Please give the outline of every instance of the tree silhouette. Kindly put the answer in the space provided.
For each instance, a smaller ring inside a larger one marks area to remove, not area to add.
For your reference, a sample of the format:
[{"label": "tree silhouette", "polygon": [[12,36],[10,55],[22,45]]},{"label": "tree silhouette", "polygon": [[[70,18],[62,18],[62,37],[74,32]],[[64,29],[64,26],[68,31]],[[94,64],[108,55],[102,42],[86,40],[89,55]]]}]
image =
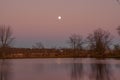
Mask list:
[{"label": "tree silhouette", "polygon": [[87,39],[89,43],[91,50],[93,50],[99,53],[104,53],[106,49],[109,49],[109,45],[111,44],[112,40],[111,34],[107,31],[103,30],[100,28],[98,29],[93,32],[93,33],[88,35]]},{"label": "tree silhouette", "polygon": [[34,43],[36,44],[32,46],[33,48],[38,49],[43,49],[44,47],[44,45],[40,42],[36,42],[38,43]]},{"label": "tree silhouette", "polygon": [[119,3],[117,4],[120,4],[120,1],[119,0],[115,0]]},{"label": "tree silhouette", "polygon": [[119,25],[117,29],[119,36],[120,34],[120,26]]},{"label": "tree silhouette", "polygon": [[82,49],[83,41],[83,40],[82,36],[76,34],[72,34],[69,38],[68,42],[70,45],[72,49]]},{"label": "tree silhouette", "polygon": [[0,25],[0,47],[4,48],[9,47],[11,47],[11,45],[13,41],[15,38],[13,37],[12,30],[10,26],[2,25]]}]

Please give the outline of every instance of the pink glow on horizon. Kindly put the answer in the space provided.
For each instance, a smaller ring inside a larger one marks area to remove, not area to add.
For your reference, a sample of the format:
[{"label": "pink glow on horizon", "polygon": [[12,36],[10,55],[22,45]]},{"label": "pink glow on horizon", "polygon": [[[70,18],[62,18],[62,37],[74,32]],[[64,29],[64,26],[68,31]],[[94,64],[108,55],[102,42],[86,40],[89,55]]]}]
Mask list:
[{"label": "pink glow on horizon", "polygon": [[[19,38],[27,40],[27,38],[28,38],[32,40],[36,39],[51,40],[55,39],[58,40],[67,39],[70,34],[75,33],[87,36],[87,34],[100,27],[111,32],[112,34],[116,36],[117,34],[116,30],[115,30],[118,25],[120,25],[120,5],[114,0],[96,0],[71,0],[1,0],[0,3],[0,24],[4,24],[11,25],[13,28],[16,38]],[[58,20],[57,16],[62,16],[62,20]]]}]

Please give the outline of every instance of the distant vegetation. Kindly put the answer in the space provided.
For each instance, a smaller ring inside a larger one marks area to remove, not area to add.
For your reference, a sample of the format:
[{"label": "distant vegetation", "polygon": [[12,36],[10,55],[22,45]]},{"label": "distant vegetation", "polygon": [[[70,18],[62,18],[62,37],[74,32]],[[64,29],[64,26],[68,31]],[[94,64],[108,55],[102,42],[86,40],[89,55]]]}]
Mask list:
[{"label": "distant vegetation", "polygon": [[[83,36],[78,34],[74,34],[70,35],[66,44],[69,44],[70,48],[53,49],[49,49],[45,48],[44,44],[40,41],[32,45],[32,49],[26,48],[16,48],[12,46],[13,43],[15,39],[12,32],[12,28],[9,26],[4,25],[0,25],[0,58],[35,58],[54,57],[102,57],[100,58],[112,57],[116,58],[116,57],[120,58],[120,44],[113,44],[113,37],[112,37],[110,32],[102,29],[100,28],[95,30],[91,33],[85,38],[83,38]],[[116,29],[120,37],[120,27],[119,25]],[[114,48],[110,48],[111,44],[113,47]]]},{"label": "distant vegetation", "polygon": [[15,38],[13,37],[12,30],[10,26],[2,25],[0,25],[0,47],[4,48],[9,47],[11,47],[12,43]]},{"label": "distant vegetation", "polygon": [[7,51],[8,53],[8,49],[12,47],[12,44],[15,38],[13,37],[12,30],[10,26],[2,25],[0,25],[0,55],[2,58]]}]

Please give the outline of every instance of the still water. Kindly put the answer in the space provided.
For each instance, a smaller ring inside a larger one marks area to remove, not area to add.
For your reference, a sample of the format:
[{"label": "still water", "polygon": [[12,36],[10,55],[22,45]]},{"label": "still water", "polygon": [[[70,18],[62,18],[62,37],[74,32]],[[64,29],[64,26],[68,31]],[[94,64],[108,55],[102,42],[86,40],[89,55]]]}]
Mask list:
[{"label": "still water", "polygon": [[51,59],[14,59],[0,60],[0,80],[120,80],[120,60],[112,59],[106,59],[102,60],[87,58],[75,58],[77,59],[69,58],[53,58],[55,59],[49,58]]}]

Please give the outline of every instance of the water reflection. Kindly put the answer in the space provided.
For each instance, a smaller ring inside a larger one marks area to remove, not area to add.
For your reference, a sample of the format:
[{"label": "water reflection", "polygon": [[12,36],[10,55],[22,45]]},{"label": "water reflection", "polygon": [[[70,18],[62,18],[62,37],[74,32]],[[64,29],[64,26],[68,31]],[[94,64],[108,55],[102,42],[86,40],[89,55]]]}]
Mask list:
[{"label": "water reflection", "polygon": [[81,64],[73,63],[72,65],[71,72],[71,76],[72,80],[77,80],[81,78],[83,74],[83,64]]},{"label": "water reflection", "polygon": [[0,80],[119,80],[120,78],[119,76],[120,72],[120,61],[118,60],[108,60],[110,59],[105,60],[89,59],[65,59],[61,58],[63,59],[58,59],[58,62],[57,59],[20,59],[14,60],[16,59],[10,60],[0,60]]},{"label": "water reflection", "polygon": [[95,77],[95,80],[111,80],[112,76],[113,75],[109,75],[111,74],[111,65],[107,64],[99,63],[94,64],[92,65],[92,69],[93,75],[91,76]]},{"label": "water reflection", "polygon": [[[104,62],[104,63],[99,60],[100,61],[95,61],[92,63],[84,63],[84,60],[83,63],[73,63],[71,66],[71,80],[119,80],[119,76],[115,77],[117,74],[116,75],[116,70],[119,70],[120,72],[120,66],[119,68],[120,65],[119,64],[115,65],[117,64],[110,64],[105,61]],[[120,73],[119,71],[118,73]]]},{"label": "water reflection", "polygon": [[1,59],[0,62],[0,80],[10,80],[10,74],[11,76],[10,71],[10,64],[9,60]]}]

